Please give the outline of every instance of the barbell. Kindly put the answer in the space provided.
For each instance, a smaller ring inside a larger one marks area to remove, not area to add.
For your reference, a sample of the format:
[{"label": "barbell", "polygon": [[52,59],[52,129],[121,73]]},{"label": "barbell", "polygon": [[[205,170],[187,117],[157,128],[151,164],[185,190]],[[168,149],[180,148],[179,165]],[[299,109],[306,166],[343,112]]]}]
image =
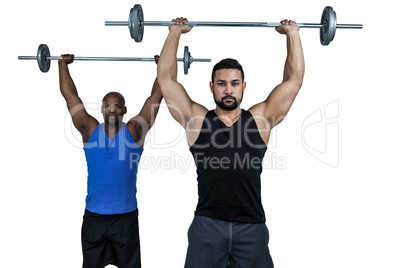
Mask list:
[{"label": "barbell", "polygon": [[[50,55],[49,47],[45,44],[41,44],[38,48],[36,56],[18,56],[18,60],[37,60],[39,68],[42,72],[49,72],[51,60],[58,60],[62,57],[55,57]],[[136,61],[149,62],[153,62],[156,60],[153,58],[146,58],[124,57],[74,57],[74,61]],[[188,70],[192,62],[211,62],[211,59],[197,59],[192,57],[190,52],[188,46],[184,46],[184,58],[177,58],[177,62],[183,62],[184,68],[184,74],[188,74]]]},{"label": "barbell", "polygon": [[[320,23],[295,23],[301,28],[320,28],[320,41],[322,45],[327,46],[334,38],[336,29],[363,29],[363,24],[337,24],[337,19],[336,14],[332,7],[328,6],[324,8]],[[144,16],[142,7],[137,3],[130,11],[128,21],[106,21],[105,26],[128,26],[132,38],[137,42],[141,42],[143,38],[145,26],[168,26],[176,23],[169,21],[144,21]],[[192,26],[224,27],[276,27],[281,25],[280,23],[266,22],[220,22],[190,21],[185,23],[186,24]]]}]

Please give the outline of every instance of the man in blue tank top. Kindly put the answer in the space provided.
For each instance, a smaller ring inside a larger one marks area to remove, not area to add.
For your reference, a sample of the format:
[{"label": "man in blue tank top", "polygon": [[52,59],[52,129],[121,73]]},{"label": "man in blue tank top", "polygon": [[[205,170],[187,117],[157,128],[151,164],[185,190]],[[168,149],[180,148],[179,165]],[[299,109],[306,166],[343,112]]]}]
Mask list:
[{"label": "man in blue tank top", "polygon": [[282,83],[275,87],[265,100],[253,106],[247,111],[240,108],[246,84],[242,67],[235,59],[225,59],[214,66],[210,88],[217,107],[210,111],[190,98],[182,85],[177,82],[177,69],[176,56],[181,34],[189,32],[192,27],[184,24],[188,19],[177,18],[174,25],[169,25],[169,32],[162,51],[158,66],[158,80],[164,98],[172,115],[185,129],[189,146],[197,168],[199,197],[193,221],[188,231],[188,247],[185,268],[239,267],[244,268],[272,268],[273,264],[268,247],[269,234],[265,222],[265,215],[261,202],[261,191],[260,174],[262,170],[262,162],[267,146],[271,130],[282,121],[288,112],[301,87],[304,74],[304,59],[298,26],[294,25],[294,21],[284,20],[276,30],[281,34],[286,35],[287,45],[287,55]]},{"label": "man in blue tank top", "polygon": [[151,94],[145,102],[139,114],[130,119],[127,124],[123,122],[123,118],[127,111],[124,98],[119,92],[110,92],[103,97],[101,110],[104,118],[104,123],[100,124],[96,119],[87,113],[69,72],[68,65],[74,61],[74,55],[65,54],[58,62],[59,68],[60,90],[66,101],[74,125],[82,136],[88,169],[88,177],[86,205],[82,228],[83,268],[100,268],[112,263],[120,268],[141,268],[136,190],[137,171],[146,135],[154,123],[162,97],[160,87],[155,79]]}]

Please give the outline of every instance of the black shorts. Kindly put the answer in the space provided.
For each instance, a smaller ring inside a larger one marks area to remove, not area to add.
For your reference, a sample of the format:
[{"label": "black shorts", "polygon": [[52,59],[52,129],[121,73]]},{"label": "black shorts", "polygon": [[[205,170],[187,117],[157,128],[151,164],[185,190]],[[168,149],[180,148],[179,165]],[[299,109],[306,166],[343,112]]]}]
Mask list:
[{"label": "black shorts", "polygon": [[100,215],[86,210],[83,217],[82,234],[83,268],[102,268],[110,264],[116,265],[120,268],[141,268],[140,255],[140,247],[138,225],[138,210],[124,214],[110,215]]},{"label": "black shorts", "polygon": [[189,242],[185,266],[185,268],[221,268],[225,267],[236,268],[274,268],[268,247],[269,233],[265,223],[253,224],[221,221],[210,218],[201,216],[195,216],[191,225],[188,231],[188,238]]}]

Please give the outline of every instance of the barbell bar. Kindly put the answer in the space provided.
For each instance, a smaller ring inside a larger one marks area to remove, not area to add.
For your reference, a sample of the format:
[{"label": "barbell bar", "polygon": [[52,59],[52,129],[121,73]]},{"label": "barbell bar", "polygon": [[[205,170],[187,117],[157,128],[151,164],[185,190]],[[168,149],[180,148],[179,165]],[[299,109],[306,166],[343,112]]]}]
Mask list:
[{"label": "barbell bar", "polygon": [[[336,29],[363,29],[363,24],[337,24],[337,19],[336,14],[332,7],[328,6],[324,8],[320,23],[295,23],[301,28],[320,28],[320,41],[322,45],[327,46],[334,38]],[[141,42],[143,38],[145,26],[168,26],[176,23],[169,21],[144,21],[144,14],[141,5],[137,4],[130,10],[128,21],[106,21],[105,26],[128,26],[132,38],[137,42]],[[190,21],[185,23],[186,24],[192,26],[222,27],[276,27],[282,24],[275,22],[222,22]]]},{"label": "barbell bar", "polygon": [[[18,60],[37,60],[39,68],[42,72],[49,72],[51,60],[58,60],[62,57],[55,56],[51,56],[49,48],[46,44],[41,44],[38,48],[36,56],[18,56]],[[136,61],[149,62],[153,62],[156,60],[153,58],[125,57],[74,57],[74,61]],[[184,46],[184,54],[183,58],[177,58],[177,62],[183,62],[184,70],[184,74],[188,74],[188,71],[192,62],[211,62],[211,59],[201,59],[193,58],[189,50],[188,46]]]}]

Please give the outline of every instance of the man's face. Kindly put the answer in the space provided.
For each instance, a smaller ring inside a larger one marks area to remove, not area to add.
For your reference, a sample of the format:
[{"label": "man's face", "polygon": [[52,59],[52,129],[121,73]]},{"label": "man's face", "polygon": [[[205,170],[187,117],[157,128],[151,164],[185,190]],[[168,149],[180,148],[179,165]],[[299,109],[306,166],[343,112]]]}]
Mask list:
[{"label": "man's face", "polygon": [[110,125],[117,125],[121,124],[124,115],[127,111],[123,101],[122,100],[118,95],[114,94],[109,94],[107,95],[106,95],[103,101],[102,110],[102,115],[103,113],[105,123],[109,124]]},{"label": "man's face", "polygon": [[242,100],[244,91],[246,86],[246,83],[242,81],[241,74],[240,70],[236,69],[221,69],[216,71],[214,81],[210,83],[210,87],[214,97],[215,103],[221,108],[225,110],[233,110],[237,108],[240,104]]}]

